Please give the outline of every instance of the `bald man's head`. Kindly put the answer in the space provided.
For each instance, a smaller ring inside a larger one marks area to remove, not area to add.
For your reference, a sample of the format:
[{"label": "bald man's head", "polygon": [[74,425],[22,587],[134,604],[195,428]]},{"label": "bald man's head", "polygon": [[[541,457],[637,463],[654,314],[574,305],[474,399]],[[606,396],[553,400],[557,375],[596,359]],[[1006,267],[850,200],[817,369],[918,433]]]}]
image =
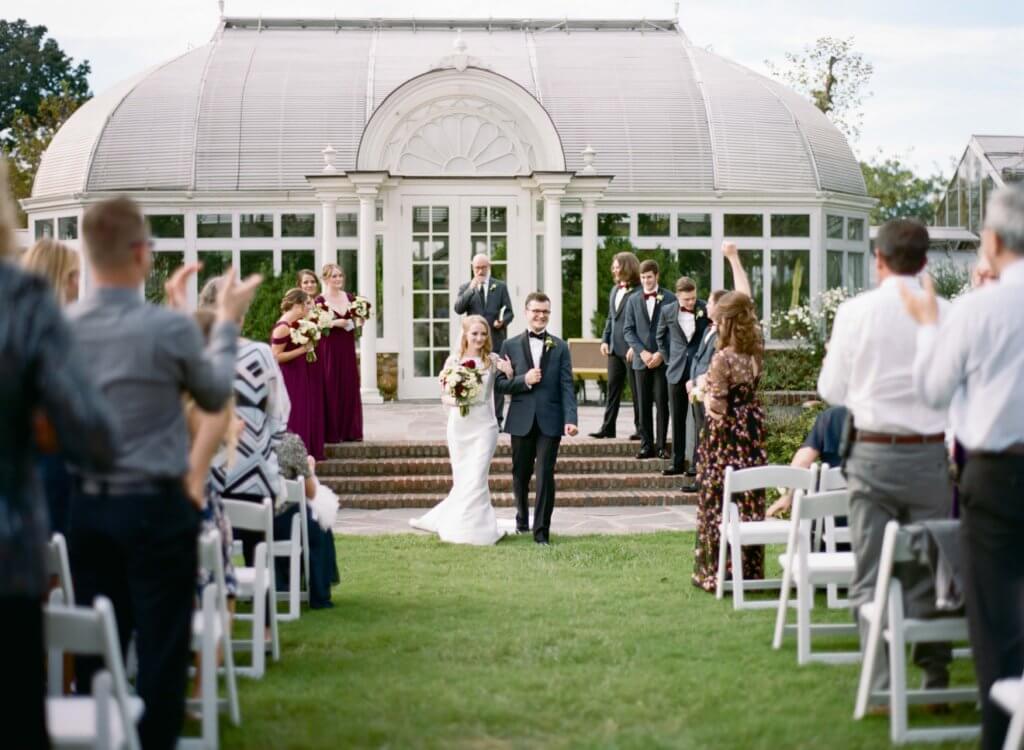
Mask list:
[{"label": "bald man's head", "polygon": [[473,274],[473,277],[481,282],[486,280],[490,274],[491,264],[488,256],[481,253],[474,256],[471,261]]}]

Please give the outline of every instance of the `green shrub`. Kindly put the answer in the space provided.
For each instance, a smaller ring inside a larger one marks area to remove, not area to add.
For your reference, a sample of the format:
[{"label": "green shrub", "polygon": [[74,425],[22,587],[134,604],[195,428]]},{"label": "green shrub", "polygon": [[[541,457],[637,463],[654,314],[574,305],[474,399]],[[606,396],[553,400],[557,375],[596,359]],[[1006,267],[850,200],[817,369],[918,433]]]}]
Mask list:
[{"label": "green shrub", "polygon": [[280,302],[286,292],[295,286],[295,276],[288,272],[276,277],[271,273],[265,273],[264,279],[257,291],[245,319],[242,331],[244,337],[259,341],[268,342],[275,322],[280,319]]},{"label": "green shrub", "polygon": [[798,415],[780,411],[769,411],[766,420],[766,446],[769,463],[788,465],[808,434],[818,414],[825,409],[824,404],[802,409]]},{"label": "green shrub", "polygon": [[928,263],[927,270],[933,279],[937,295],[948,299],[954,299],[969,290],[971,272],[969,267],[950,260],[941,260],[935,263]]},{"label": "green shrub", "polygon": [[821,360],[814,351],[807,348],[794,348],[796,349],[770,350],[765,351],[764,370],[760,385],[761,389],[768,391],[797,390],[816,391],[817,380],[821,365]]}]

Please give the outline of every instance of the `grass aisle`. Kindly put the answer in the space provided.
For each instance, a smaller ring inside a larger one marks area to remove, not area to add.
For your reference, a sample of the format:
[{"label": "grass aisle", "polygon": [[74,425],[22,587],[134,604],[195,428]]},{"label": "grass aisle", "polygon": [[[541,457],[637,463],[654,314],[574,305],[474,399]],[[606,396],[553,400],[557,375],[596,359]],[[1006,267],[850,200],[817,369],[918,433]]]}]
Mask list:
[{"label": "grass aisle", "polygon": [[[663,533],[628,536],[559,537],[550,548],[538,548],[528,536],[507,539],[491,549],[445,545],[425,536],[340,537],[338,547],[344,583],[334,591],[335,609],[304,613],[299,622],[282,624],[282,662],[270,665],[263,681],[240,680],[243,726],[237,729],[224,722],[225,748],[391,747],[498,748],[875,748],[888,746],[888,721],[882,718],[851,721],[858,667],[814,665],[797,669],[793,642],[777,653],[770,648],[774,610],[740,612],[689,585],[694,534]],[[954,720],[972,721],[973,710],[957,709]]]}]

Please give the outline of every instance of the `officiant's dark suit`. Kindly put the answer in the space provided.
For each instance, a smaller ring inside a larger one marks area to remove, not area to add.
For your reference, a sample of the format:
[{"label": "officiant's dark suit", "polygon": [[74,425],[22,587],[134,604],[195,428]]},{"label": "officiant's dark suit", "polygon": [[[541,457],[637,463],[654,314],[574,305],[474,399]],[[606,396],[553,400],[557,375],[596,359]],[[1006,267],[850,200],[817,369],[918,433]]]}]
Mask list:
[{"label": "officiant's dark suit", "polygon": [[616,436],[616,423],[625,384],[628,379],[633,398],[634,431],[640,433],[640,423],[635,372],[626,360],[626,355],[629,348],[624,336],[625,317],[627,305],[630,299],[643,289],[638,285],[630,285],[615,283],[610,290],[608,300],[608,313],[601,341],[608,347],[607,372],[608,381],[606,406],[603,420],[600,430],[593,436],[612,438]]},{"label": "officiant's dark suit", "polygon": [[693,364],[707,328],[710,324],[705,302],[697,299],[693,309],[694,331],[687,335],[680,320],[681,314],[686,312],[677,304],[672,308],[663,309],[656,335],[659,350],[667,363],[667,376],[672,423],[672,465],[663,473],[672,474],[683,474],[686,469],[685,453],[687,416],[690,407],[685,385],[690,378]]},{"label": "officiant's dark suit", "polygon": [[[489,326],[492,342],[492,350],[498,353],[506,339],[508,326],[514,317],[507,285],[501,281],[488,276],[482,285],[474,287],[472,281],[462,284],[459,288],[453,310],[460,315],[479,315],[485,318]],[[504,405],[504,396],[495,389],[494,396],[496,418],[500,427],[503,419]],[[499,320],[503,323],[497,329],[494,323]]]},{"label": "officiant's dark suit", "polygon": [[[650,458],[663,453],[665,449],[669,417],[667,370],[665,362],[656,367],[650,368],[643,362],[641,352],[659,353],[656,337],[658,325],[663,315],[674,315],[677,308],[676,296],[670,291],[659,286],[649,295],[642,289],[625,303],[624,337],[633,351],[632,367],[637,387],[634,396],[639,408],[641,444],[639,457]],[[653,413],[655,406],[657,410],[657,429],[655,433]]]},{"label": "officiant's dark suit", "polygon": [[[566,342],[546,332],[538,335],[528,331],[507,340],[499,355],[510,360],[514,377],[509,378],[499,371],[496,375],[495,389],[512,397],[503,430],[512,436],[513,469],[513,489],[517,507],[516,524],[518,532],[527,532],[529,523],[528,496],[529,483],[536,464],[536,503],[532,531],[537,543],[547,543],[555,498],[554,469],[561,438],[567,425],[578,425],[570,352]],[[541,380],[530,387],[525,375],[536,366],[542,371]]]}]

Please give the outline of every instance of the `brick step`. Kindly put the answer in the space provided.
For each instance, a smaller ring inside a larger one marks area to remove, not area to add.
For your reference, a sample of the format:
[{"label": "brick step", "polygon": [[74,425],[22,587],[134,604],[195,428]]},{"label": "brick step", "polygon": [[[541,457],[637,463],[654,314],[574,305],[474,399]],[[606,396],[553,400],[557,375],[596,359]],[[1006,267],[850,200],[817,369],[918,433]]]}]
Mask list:
[{"label": "brick step", "polygon": [[[453,484],[450,475],[431,475],[368,477],[364,476],[352,477],[322,478],[325,484],[342,497],[365,494],[424,492],[447,494]],[[677,490],[681,484],[680,477],[665,477],[654,471],[642,474],[575,474],[557,473],[557,491],[571,491],[644,490],[648,489]],[[507,473],[489,477],[489,486],[492,492],[512,491],[512,476]],[[531,480],[531,490],[535,485]]]},{"label": "brick step", "polygon": [[[446,441],[392,441],[368,442],[332,444],[326,445],[326,454],[329,459],[429,458],[439,458],[448,456]],[[633,456],[639,449],[639,442],[620,438],[599,440],[590,438],[564,438],[559,449],[559,456],[586,456],[590,457]],[[503,435],[499,439],[495,454],[499,457],[511,456],[511,446],[509,437]]]},{"label": "brick step", "polygon": [[[384,476],[397,477],[413,475],[451,475],[451,464],[447,457],[417,458],[377,458],[330,459],[317,464],[317,475],[323,479],[346,477],[365,477]],[[637,460],[631,455],[625,456],[592,457],[588,456],[559,456],[556,466],[557,474],[655,474],[670,463],[659,459]],[[510,474],[512,470],[512,459],[508,456],[497,456],[491,462],[490,475]]]},{"label": "brick step", "polygon": [[[625,491],[563,491],[559,489],[556,498],[556,507],[607,507],[632,506],[697,505],[698,494],[658,489]],[[381,493],[343,496],[339,504],[344,508],[375,510],[410,508],[430,508],[443,500],[446,495],[433,493]],[[511,492],[492,493],[492,502],[495,507],[515,507],[514,498]],[[530,504],[535,501],[531,493]]]}]

